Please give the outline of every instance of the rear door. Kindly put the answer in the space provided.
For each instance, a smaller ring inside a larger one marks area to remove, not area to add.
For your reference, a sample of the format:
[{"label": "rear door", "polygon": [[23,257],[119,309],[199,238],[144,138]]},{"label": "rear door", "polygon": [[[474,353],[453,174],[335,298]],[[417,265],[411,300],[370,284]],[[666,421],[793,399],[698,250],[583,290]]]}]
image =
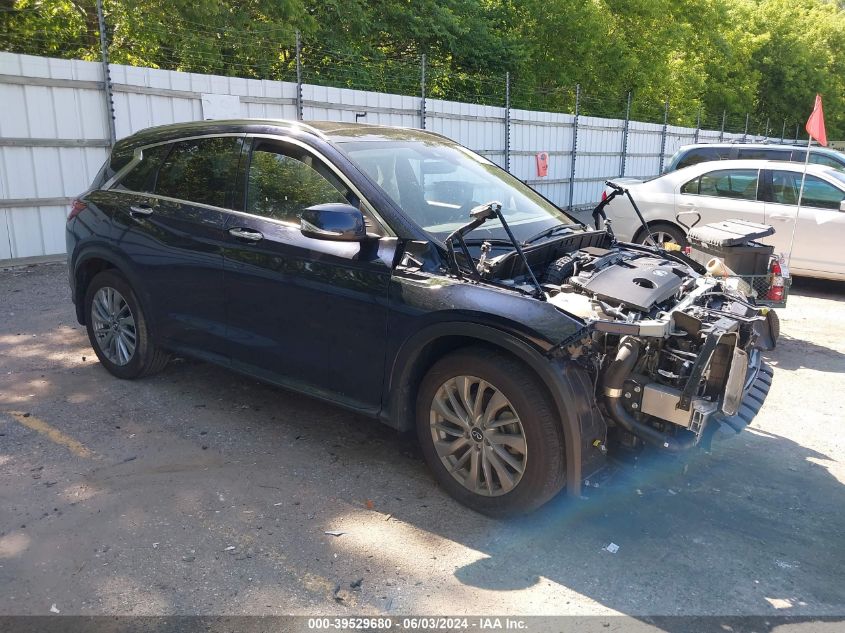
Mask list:
[{"label": "rear door", "polygon": [[235,367],[277,382],[334,400],[351,407],[374,412],[380,407],[385,357],[387,296],[396,239],[385,237],[362,243],[327,241],[302,236],[299,215],[304,208],[322,203],[348,203],[363,209],[369,231],[379,232],[379,225],[349,181],[313,150],[293,140],[254,138],[245,154],[243,212],[230,215],[225,253],[225,294],[230,355]]},{"label": "rear door", "polygon": [[715,169],[704,173],[681,184],[676,197],[676,213],[683,213],[679,219],[687,225],[696,220],[696,214],[700,215],[700,225],[730,219],[742,219],[754,222],[762,222],[764,218],[764,203],[758,200],[759,169]]},{"label": "rear door", "polygon": [[764,170],[766,208],[765,221],[775,227],[776,233],[765,241],[774,246],[777,253],[787,254],[792,243],[791,268],[796,271],[805,271],[809,273],[832,273],[836,275],[845,275],[845,213],[840,210],[840,205],[845,196],[845,181],[840,187],[808,173],[805,180],[800,210],[798,204],[802,176],[801,172],[782,170]]},{"label": "rear door", "polygon": [[148,289],[150,313],[157,335],[167,346],[219,361],[225,360],[225,321],[223,305],[223,263],[224,229],[238,167],[243,135],[190,139],[147,148],[143,152],[156,159],[157,167],[130,173],[118,186],[133,189],[131,203],[126,207],[128,229],[121,243]]}]

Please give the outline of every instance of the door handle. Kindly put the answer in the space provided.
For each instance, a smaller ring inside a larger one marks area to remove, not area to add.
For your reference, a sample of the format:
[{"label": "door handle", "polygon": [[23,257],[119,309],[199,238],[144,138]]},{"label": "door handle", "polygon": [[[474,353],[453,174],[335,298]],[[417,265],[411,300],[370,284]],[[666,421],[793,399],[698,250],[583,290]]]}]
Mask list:
[{"label": "door handle", "polygon": [[130,214],[133,216],[148,216],[152,214],[154,210],[151,206],[144,204],[130,206]]},{"label": "door handle", "polygon": [[232,228],[228,230],[229,234],[238,239],[251,242],[256,242],[263,239],[263,235],[261,232],[240,228]]}]

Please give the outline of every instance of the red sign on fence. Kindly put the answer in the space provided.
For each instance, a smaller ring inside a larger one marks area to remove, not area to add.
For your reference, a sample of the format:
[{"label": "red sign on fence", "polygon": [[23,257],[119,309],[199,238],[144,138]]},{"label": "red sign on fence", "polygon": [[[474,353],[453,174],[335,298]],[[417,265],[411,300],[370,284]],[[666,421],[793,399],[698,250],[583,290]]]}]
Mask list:
[{"label": "red sign on fence", "polygon": [[548,152],[539,152],[536,156],[537,177],[546,177],[548,172]]}]

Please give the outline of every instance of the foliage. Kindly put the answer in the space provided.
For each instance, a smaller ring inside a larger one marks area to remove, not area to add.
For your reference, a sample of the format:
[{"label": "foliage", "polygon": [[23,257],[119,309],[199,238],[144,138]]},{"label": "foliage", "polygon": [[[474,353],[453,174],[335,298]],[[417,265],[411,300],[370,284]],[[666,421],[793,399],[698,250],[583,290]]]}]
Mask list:
[{"label": "foliage", "polygon": [[[427,55],[426,93],[432,97],[500,104],[504,101],[504,72],[510,71],[512,104],[516,107],[572,111],[575,83],[582,84],[582,113],[618,117],[624,116],[627,91],[633,90],[632,117],[662,122],[664,101],[670,99],[670,123],[694,124],[700,116],[704,125],[718,128],[726,111],[729,129],[744,129],[746,111],[752,116],[750,133],[763,132],[768,119],[770,134],[778,136],[784,123],[789,134],[808,117],[816,91],[824,94],[829,137],[845,136],[845,11],[841,3],[824,0],[171,0],[104,0],[111,59],[117,63],[237,76],[291,80],[295,77],[295,32],[302,32],[303,80],[313,83],[413,94],[420,90],[420,55]],[[95,0],[0,0],[0,49],[70,58],[99,59],[99,36]]]}]

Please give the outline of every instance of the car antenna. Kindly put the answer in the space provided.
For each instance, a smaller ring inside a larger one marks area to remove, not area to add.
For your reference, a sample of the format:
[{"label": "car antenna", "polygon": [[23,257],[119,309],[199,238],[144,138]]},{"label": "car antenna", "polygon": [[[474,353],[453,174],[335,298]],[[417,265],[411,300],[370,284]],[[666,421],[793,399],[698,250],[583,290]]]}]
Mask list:
[{"label": "car antenna", "polygon": [[[465,242],[463,236],[481,225],[489,219],[497,217],[500,221],[508,237],[524,264],[533,284],[536,289],[536,298],[544,301],[545,297],[543,289],[533,272],[526,256],[519,243],[514,236],[501,210],[502,206],[499,201],[493,201],[477,206],[470,210],[472,221],[454,231],[444,240],[450,256],[450,266],[455,274],[460,277],[460,268],[457,261],[453,243],[457,239],[465,256],[471,261],[472,260]],[[480,279],[480,274],[473,270],[475,279]]]}]

